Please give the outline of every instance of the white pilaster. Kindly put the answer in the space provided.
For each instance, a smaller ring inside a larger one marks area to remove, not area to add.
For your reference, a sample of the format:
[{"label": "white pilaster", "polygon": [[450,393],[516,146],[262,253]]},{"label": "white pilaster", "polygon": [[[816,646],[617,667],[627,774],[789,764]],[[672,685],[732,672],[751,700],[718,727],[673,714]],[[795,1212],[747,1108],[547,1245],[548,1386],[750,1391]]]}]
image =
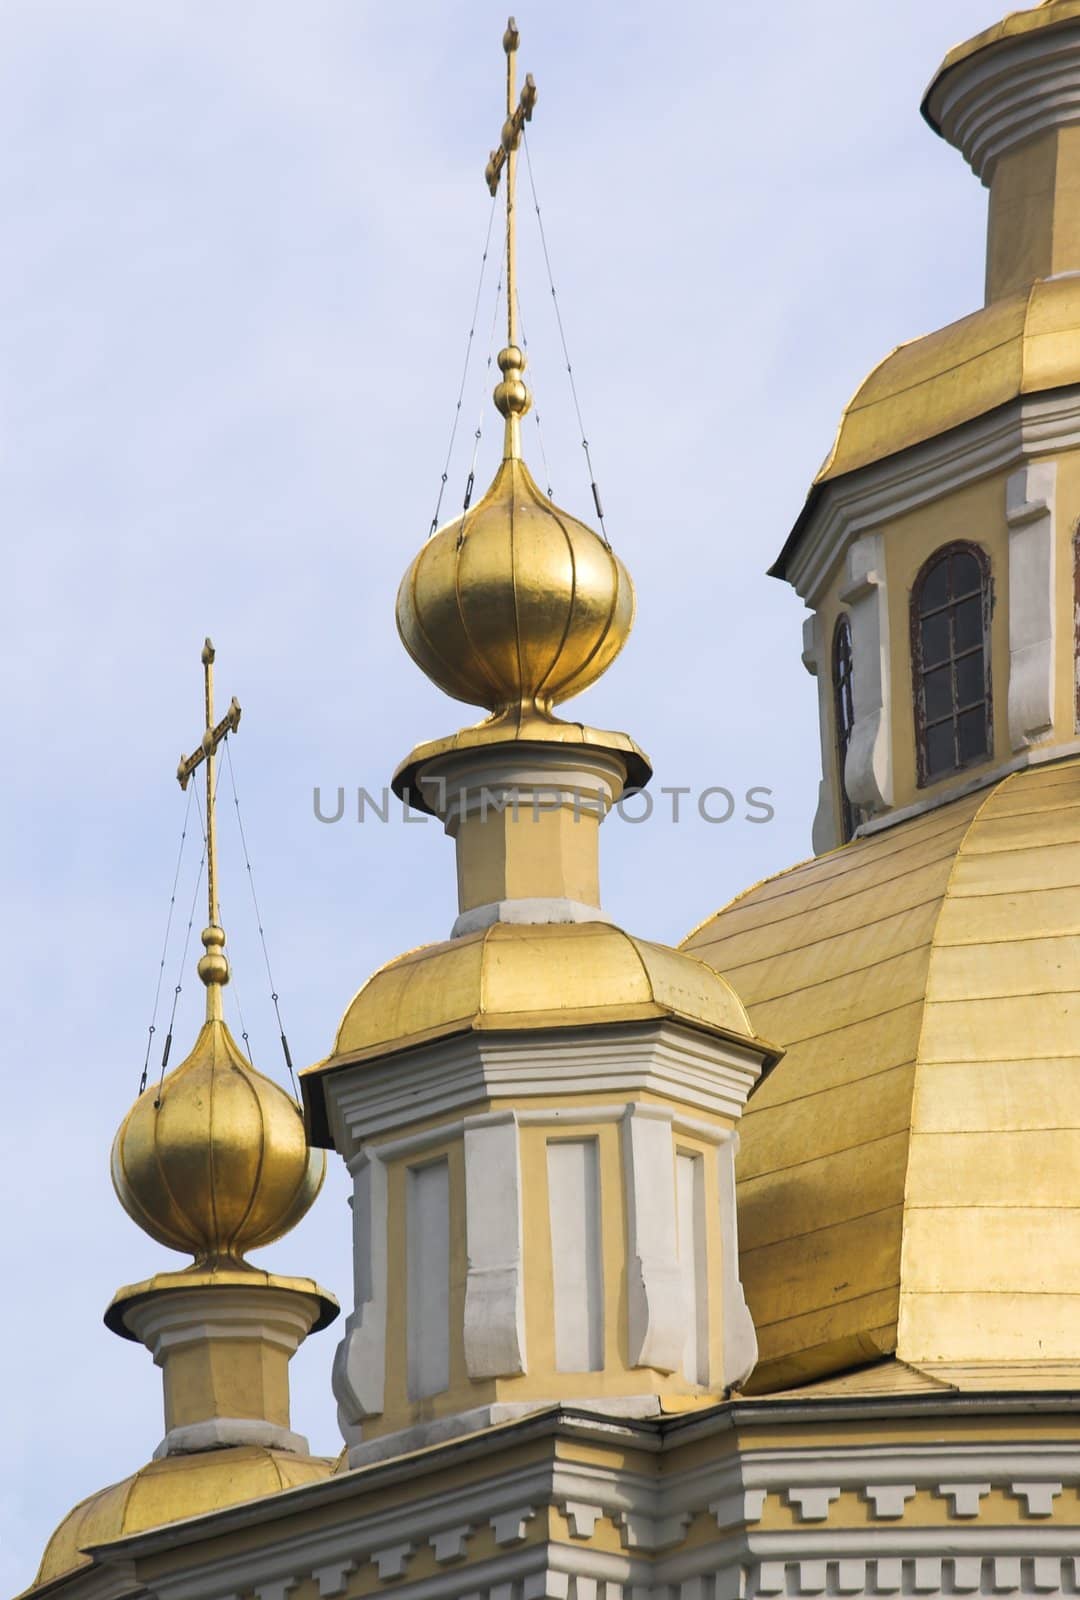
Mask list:
[{"label": "white pilaster", "polygon": [[816,614],[803,619],[803,642],[801,659],[808,673],[816,679],[817,686],[822,778],[819,782],[817,806],[812,826],[812,844],[815,855],[820,855],[834,848],[840,841],[837,833],[832,774],[836,769],[832,720],[833,688],[828,652],[823,646],[821,618]]},{"label": "white pilaster", "polygon": [[387,1303],[387,1183],[385,1166],[376,1153],[365,1149],[351,1165],[354,1179],[353,1212],[355,1305],[346,1322],[346,1333],[335,1354],[332,1379],[342,1430],[347,1442],[354,1442],[355,1428],[366,1417],[381,1414],[384,1403]]},{"label": "white pilaster", "polygon": [[466,1119],[464,1133],[467,1250],[468,1260],[464,1316],[464,1344],[467,1370],[473,1379],[519,1375],[526,1371],[521,1185],[518,1126],[514,1113],[508,1112],[499,1118]]},{"label": "white pilaster", "polygon": [[868,534],[858,539],[847,552],[846,585],[840,597],[849,608],[852,634],[852,686],[854,718],[844,774],[845,787],[852,802],[868,814],[877,814],[892,805],[893,789],[890,702],[890,658],[884,535]]},{"label": "white pilaster", "polygon": [[622,1126],[624,1171],[629,1253],[627,1267],[629,1363],[671,1374],[681,1367],[686,1337],[687,1308],[679,1259],[672,1115],[652,1105],[629,1105]]},{"label": "white pilaster", "polygon": [[1008,692],[1008,717],[1011,748],[1019,751],[1051,734],[1054,718],[1054,694],[1055,506],[1057,462],[1045,462],[1023,468],[1009,476],[1006,485],[1006,515],[1009,531],[1009,620],[1010,670]]},{"label": "white pilaster", "polygon": [[753,1371],[758,1359],[758,1341],[752,1317],[748,1307],[739,1272],[738,1222],[737,1218],[735,1161],[739,1146],[738,1134],[734,1132],[717,1147],[722,1263],[722,1302],[723,1370],[719,1378],[724,1389],[737,1388]]}]

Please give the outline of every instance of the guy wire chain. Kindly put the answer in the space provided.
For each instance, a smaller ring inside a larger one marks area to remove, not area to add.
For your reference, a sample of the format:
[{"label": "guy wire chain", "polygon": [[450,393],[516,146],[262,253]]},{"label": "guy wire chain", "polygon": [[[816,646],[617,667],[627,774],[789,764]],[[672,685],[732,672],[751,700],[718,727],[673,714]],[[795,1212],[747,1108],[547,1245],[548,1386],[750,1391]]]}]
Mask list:
[{"label": "guy wire chain", "polygon": [[151,1020],[149,1027],[144,1061],[138,1091],[140,1095],[146,1090],[148,1079],[148,1065],[155,1032],[165,965],[175,905],[176,895],[183,857],[194,787],[190,786],[188,795],[173,881],[165,932],[160,959]]},{"label": "guy wire chain", "polygon": [[441,477],[436,506],[428,537],[432,536],[437,530],[443,497],[448,479],[448,475],[459,422],[473,346],[477,316],[479,309],[488,256],[495,213],[497,196],[493,196],[477,285],[462,374],[452,425],[445,464]]},{"label": "guy wire chain", "polygon": [[[474,446],[464,495],[462,520],[457,540],[457,548],[460,549],[464,541],[466,530],[465,522],[472,498],[479,449],[482,438],[484,418],[487,414],[487,395],[481,397],[480,409],[477,426],[474,432]],[[489,376],[494,356],[494,349],[503,285],[503,265],[501,265],[496,287],[488,352],[485,371]],[[507,224],[507,238],[509,238],[509,218]]]},{"label": "guy wire chain", "polygon": [[294,1099],[299,1107],[300,1098],[290,1051],[279,1008],[279,995],[275,987],[254,879],[241,815],[229,740],[226,735],[224,744],[239,832],[252,898],[262,950],[284,1057],[292,1087]]},{"label": "guy wire chain", "polygon": [[186,969],[191,936],[206,860],[206,845],[204,832],[204,843],[191,903],[178,976],[178,981],[175,985],[168,1029],[163,1050],[157,1096],[154,1103],[155,1109],[159,1109],[161,1104],[161,1092],[171,1049],[176,1012],[183,985],[183,974]]},{"label": "guy wire chain", "polygon": [[[536,425],[538,443],[546,486],[546,491],[549,501],[554,499],[549,466],[544,441],[540,414],[536,399],[536,387],[534,378],[532,412]],[[518,325],[520,330],[523,355],[527,357],[529,349],[521,306],[520,295],[516,295],[518,314]]]},{"label": "guy wire chain", "polygon": [[606,530],[603,511],[592,462],[588,440],[585,430],[557,294],[553,279],[549,253],[540,205],[537,196],[528,139],[523,130],[522,138],[532,198],[538,222],[543,255],[549,283],[566,368],[569,378],[574,407],[581,435],[581,443],[585,455],[595,507],[605,545],[610,550],[611,546]]}]

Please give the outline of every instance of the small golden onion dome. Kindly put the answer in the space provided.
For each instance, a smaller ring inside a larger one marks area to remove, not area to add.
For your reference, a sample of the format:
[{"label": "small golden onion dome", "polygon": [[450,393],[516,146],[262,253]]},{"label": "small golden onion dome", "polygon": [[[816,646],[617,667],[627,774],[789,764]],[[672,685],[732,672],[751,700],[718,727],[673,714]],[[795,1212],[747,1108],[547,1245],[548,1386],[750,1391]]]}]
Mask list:
[{"label": "small golden onion dome", "polygon": [[757,1038],[734,987],[704,961],[668,947],[639,939],[605,921],[575,924],[495,924],[477,933],[409,952],[379,969],[352,1000],[340,1025],[331,1056],[303,1074],[316,1138],[324,1132],[319,1075],[343,1065],[452,1035],[470,1032],[573,1028],[668,1017],[736,1042],[754,1044],[771,1063],[776,1052]]},{"label": "small golden onion dome", "polygon": [[330,1477],[334,1470],[334,1461],[258,1446],[237,1446],[185,1455],[173,1455],[154,1461],[121,1482],[99,1491],[80,1503],[63,1520],[49,1540],[32,1588],[37,1589],[88,1563],[87,1549],[190,1517],[212,1512]]},{"label": "small golden onion dome", "polygon": [[[308,1147],[300,1112],[291,1097],[247,1062],[220,1016],[207,1019],[188,1058],[166,1077],[161,1087],[151,1086],[137,1100],[116,1134],[112,1154],[112,1178],[120,1203],[144,1231],[167,1247],[191,1253],[199,1265],[241,1261],[245,1251],[270,1243],[294,1226],[312,1205],[325,1175],[325,1152]],[[203,962],[216,959],[208,943]]]},{"label": "small golden onion dome", "polygon": [[499,356],[504,378],[496,390],[496,403],[508,420],[506,454],[486,495],[461,517],[443,526],[416,555],[400,586],[396,610],[399,634],[411,657],[433,682],[454,699],[485,707],[498,718],[535,714],[550,717],[553,706],[581,692],[601,676],[622,648],[631,630],[635,606],[633,585],[625,566],[595,532],[559,508],[540,490],[517,451],[517,420],[529,401],[521,376],[525,358],[512,346]]}]

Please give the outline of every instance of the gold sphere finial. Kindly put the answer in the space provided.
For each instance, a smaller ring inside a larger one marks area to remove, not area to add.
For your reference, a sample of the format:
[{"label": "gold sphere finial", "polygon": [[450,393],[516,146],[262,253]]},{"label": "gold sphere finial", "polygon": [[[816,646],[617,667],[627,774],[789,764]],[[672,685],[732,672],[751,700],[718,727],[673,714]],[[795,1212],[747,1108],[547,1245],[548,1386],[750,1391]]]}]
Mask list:
[{"label": "gold sphere finial", "polygon": [[230,969],[228,960],[224,950],[225,942],[225,932],[220,926],[212,925],[203,930],[201,937],[206,953],[200,959],[197,965],[197,971],[205,986],[228,984],[230,977]]},{"label": "gold sphere finial", "polygon": [[526,361],[523,351],[514,344],[500,351],[497,360],[502,376],[494,391],[494,402],[497,409],[504,418],[525,416],[531,406],[531,395],[523,377]]}]

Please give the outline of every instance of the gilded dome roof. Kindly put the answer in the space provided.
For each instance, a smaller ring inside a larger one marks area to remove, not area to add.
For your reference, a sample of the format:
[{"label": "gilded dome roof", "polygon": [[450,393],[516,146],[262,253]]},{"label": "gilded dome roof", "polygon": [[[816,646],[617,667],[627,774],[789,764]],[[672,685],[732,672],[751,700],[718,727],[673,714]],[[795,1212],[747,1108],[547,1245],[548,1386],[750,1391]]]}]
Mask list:
[{"label": "gilded dome roof", "polygon": [[1021,395],[1056,389],[1080,381],[1080,273],[1036,281],[1030,289],[997,301],[944,328],[898,347],[872,370],[845,410],[831,451],[815,481],[817,485],[873,463],[972,420]]},{"label": "gilded dome roof", "polygon": [[249,1065],[221,1018],[212,1017],[205,1022],[188,1057],[157,1086],[145,1089],[119,1128],[112,1150],[112,1176],[117,1195],[129,1214],[150,1236],[173,1249],[191,1253],[199,1264],[240,1259],[246,1251],[275,1240],[300,1220],[317,1195],[325,1173],[325,1152],[309,1148],[298,1106],[281,1088]]},{"label": "gilded dome roof", "polygon": [[328,1478],[334,1471],[334,1461],[256,1446],[238,1446],[186,1455],[172,1455],[148,1464],[121,1482],[101,1490],[80,1503],[64,1518],[47,1544],[33,1587],[40,1587],[87,1563],[86,1549],[171,1523]]},{"label": "gilded dome roof", "polygon": [[634,617],[634,591],[627,568],[597,534],[544,496],[521,458],[507,455],[480,503],[427,540],[407,570],[397,598],[397,625],[405,648],[428,677],[453,698],[483,707],[501,718],[531,713],[549,717],[553,705],[581,692],[601,676],[627,641]]},{"label": "gilded dome roof", "polygon": [[459,1033],[587,1026],[670,1017],[738,1041],[755,1038],[743,1005],[729,983],[705,961],[662,945],[639,939],[606,922],[569,924],[494,924],[474,934],[409,952],[379,969],[360,990],[345,1012],[330,1057],[303,1074],[308,1080],[336,1067]]},{"label": "gilded dome roof", "polygon": [[739,990],[755,1026],[785,1048],[785,1056],[752,1097],[741,1125],[739,1212],[742,1279],[761,1345],[754,1387],[773,1391],[893,1353],[911,1365],[969,1386],[996,1374],[1000,1387],[1062,1387],[1066,1368],[1079,1383],[1076,1334],[1080,1313],[1080,759],[1023,769],[988,788],[809,861],[748,891],[693,932],[684,947],[717,966]]}]

